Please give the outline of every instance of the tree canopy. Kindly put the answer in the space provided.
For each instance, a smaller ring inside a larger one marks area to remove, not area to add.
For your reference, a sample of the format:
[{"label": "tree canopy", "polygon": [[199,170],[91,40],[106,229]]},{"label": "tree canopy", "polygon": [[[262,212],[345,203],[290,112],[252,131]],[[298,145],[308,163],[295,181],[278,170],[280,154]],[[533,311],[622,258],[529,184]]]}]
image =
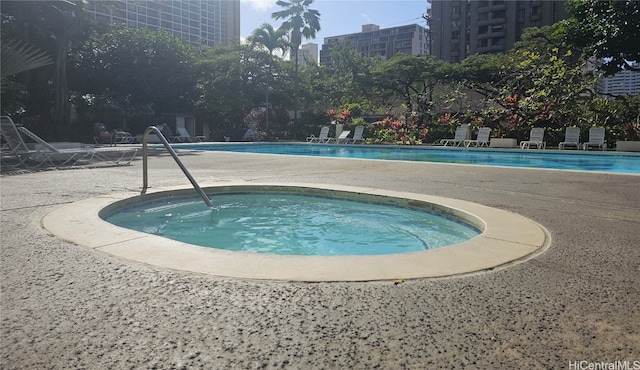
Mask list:
[{"label": "tree canopy", "polygon": [[567,31],[568,41],[578,47],[583,48],[586,55],[595,57],[603,60],[602,70],[609,74],[613,74],[623,69],[640,70],[640,68],[630,66],[629,61],[640,61],[640,1],[632,0],[569,0],[566,7],[573,17],[563,22]]}]

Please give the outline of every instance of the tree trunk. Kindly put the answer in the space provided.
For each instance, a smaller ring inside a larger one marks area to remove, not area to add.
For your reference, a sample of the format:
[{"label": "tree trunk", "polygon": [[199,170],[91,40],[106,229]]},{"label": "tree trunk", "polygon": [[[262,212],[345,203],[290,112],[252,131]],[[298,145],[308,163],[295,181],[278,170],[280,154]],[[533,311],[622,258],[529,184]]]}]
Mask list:
[{"label": "tree trunk", "polygon": [[55,100],[53,117],[55,127],[62,128],[69,124],[69,120],[70,106],[68,96],[66,72],[66,60],[69,47],[66,38],[58,39],[58,49],[56,57],[56,62],[54,78],[54,82]]}]

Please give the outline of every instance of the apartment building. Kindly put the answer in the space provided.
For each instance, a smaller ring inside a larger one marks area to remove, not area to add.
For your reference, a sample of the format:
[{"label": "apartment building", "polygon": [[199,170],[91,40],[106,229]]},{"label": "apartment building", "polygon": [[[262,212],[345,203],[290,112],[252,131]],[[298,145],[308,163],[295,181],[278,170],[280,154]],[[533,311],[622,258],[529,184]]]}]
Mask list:
[{"label": "apartment building", "polygon": [[87,11],[95,19],[100,22],[111,25],[124,24],[132,28],[147,28],[155,30],[163,29],[170,32],[195,44],[210,46],[240,42],[240,7],[239,0],[111,0],[113,1],[90,2]]},{"label": "apartment building", "polygon": [[424,55],[428,54],[428,43],[427,30],[419,25],[415,24],[390,28],[380,29],[378,25],[369,24],[361,26],[363,32],[330,37],[325,38],[320,51],[320,64],[331,64],[331,47],[339,43],[348,42],[361,53],[372,58],[378,56],[384,60],[389,59],[395,55],[401,53],[415,55]]},{"label": "apartment building", "polygon": [[552,24],[568,17],[565,7],[565,0],[519,0],[515,1],[503,0],[427,0],[431,5],[426,16],[430,34],[432,55],[449,62],[459,62],[471,54],[500,53],[509,50],[520,38],[524,30],[529,27],[539,27]]},{"label": "apartment building", "polygon": [[[610,77],[603,77],[599,78],[596,84],[597,92],[603,96],[608,97],[613,97],[627,95],[635,95],[640,94],[640,71],[623,70]],[[640,63],[636,62],[632,62],[631,65],[636,68],[640,68]]]}]

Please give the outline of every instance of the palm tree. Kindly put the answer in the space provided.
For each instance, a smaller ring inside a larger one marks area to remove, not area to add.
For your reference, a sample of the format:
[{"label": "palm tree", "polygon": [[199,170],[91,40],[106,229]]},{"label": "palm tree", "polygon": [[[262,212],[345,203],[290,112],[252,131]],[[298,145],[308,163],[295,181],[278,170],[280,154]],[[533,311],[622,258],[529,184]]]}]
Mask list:
[{"label": "palm tree", "polygon": [[22,29],[35,29],[38,36],[22,37],[34,43],[32,39],[41,38],[51,43],[51,48],[54,64],[53,86],[55,91],[54,114],[54,122],[61,126],[69,122],[70,107],[67,84],[66,63],[71,41],[82,29],[82,19],[85,14],[83,8],[83,0],[56,0],[54,1],[3,1],[3,12],[13,16],[13,21],[23,23]]},{"label": "palm tree", "polygon": [[274,51],[280,50],[284,56],[288,47],[288,41],[287,32],[282,28],[275,30],[271,24],[265,23],[260,26],[260,27],[253,31],[248,40],[250,41],[253,46],[259,45],[265,48],[269,51],[270,56],[273,56]]},{"label": "palm tree", "polygon": [[0,88],[5,88],[3,84],[6,78],[15,74],[45,66],[54,63],[48,54],[40,50],[33,46],[13,40],[2,42],[1,53],[1,59]]},{"label": "palm tree", "polygon": [[282,19],[286,19],[283,23],[280,28],[288,32],[291,31],[291,47],[295,54],[296,69],[298,65],[298,49],[301,43],[302,35],[307,39],[315,38],[316,32],[320,30],[320,14],[317,10],[309,9],[309,7],[313,2],[313,0],[290,0],[290,2],[279,0],[276,4],[286,9],[272,13],[272,17],[276,20]]},{"label": "palm tree", "polygon": [[[287,31],[281,28],[275,30],[271,24],[264,23],[250,35],[249,40],[253,47],[258,46],[258,45],[265,48],[269,51],[269,78],[272,78],[273,54],[275,50],[281,50],[283,57],[289,45],[288,40]],[[266,120],[265,127],[269,127],[269,90],[270,86],[267,86],[266,91],[266,107],[265,116]]]},{"label": "palm tree", "polygon": [[[314,38],[317,31],[320,31],[320,14],[317,10],[309,9],[309,7],[313,2],[313,0],[292,0],[288,1],[279,0],[276,4],[284,9],[280,11],[272,13],[272,17],[276,20],[285,19],[280,28],[287,32],[291,31],[291,39],[290,45],[295,57],[296,89],[297,92],[298,77],[297,79],[299,62],[298,51],[301,43],[302,35],[307,39]],[[297,97],[296,99],[296,107],[294,111],[294,121],[297,121]]]}]

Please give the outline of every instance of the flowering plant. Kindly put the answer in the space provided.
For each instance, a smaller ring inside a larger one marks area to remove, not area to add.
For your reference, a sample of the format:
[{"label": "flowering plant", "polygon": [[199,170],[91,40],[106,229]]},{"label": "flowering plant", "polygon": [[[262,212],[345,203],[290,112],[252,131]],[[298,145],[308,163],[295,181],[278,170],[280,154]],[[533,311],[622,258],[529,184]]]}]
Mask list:
[{"label": "flowering plant", "polygon": [[332,119],[332,123],[344,124],[348,123],[351,119],[352,118],[351,111],[347,109],[345,109],[340,112],[334,109],[330,109],[325,113]]},{"label": "flowering plant", "polygon": [[375,143],[393,143],[401,145],[421,145],[427,137],[429,131],[428,128],[419,126],[417,118],[413,118],[406,122],[390,116],[388,116],[375,124]]}]

